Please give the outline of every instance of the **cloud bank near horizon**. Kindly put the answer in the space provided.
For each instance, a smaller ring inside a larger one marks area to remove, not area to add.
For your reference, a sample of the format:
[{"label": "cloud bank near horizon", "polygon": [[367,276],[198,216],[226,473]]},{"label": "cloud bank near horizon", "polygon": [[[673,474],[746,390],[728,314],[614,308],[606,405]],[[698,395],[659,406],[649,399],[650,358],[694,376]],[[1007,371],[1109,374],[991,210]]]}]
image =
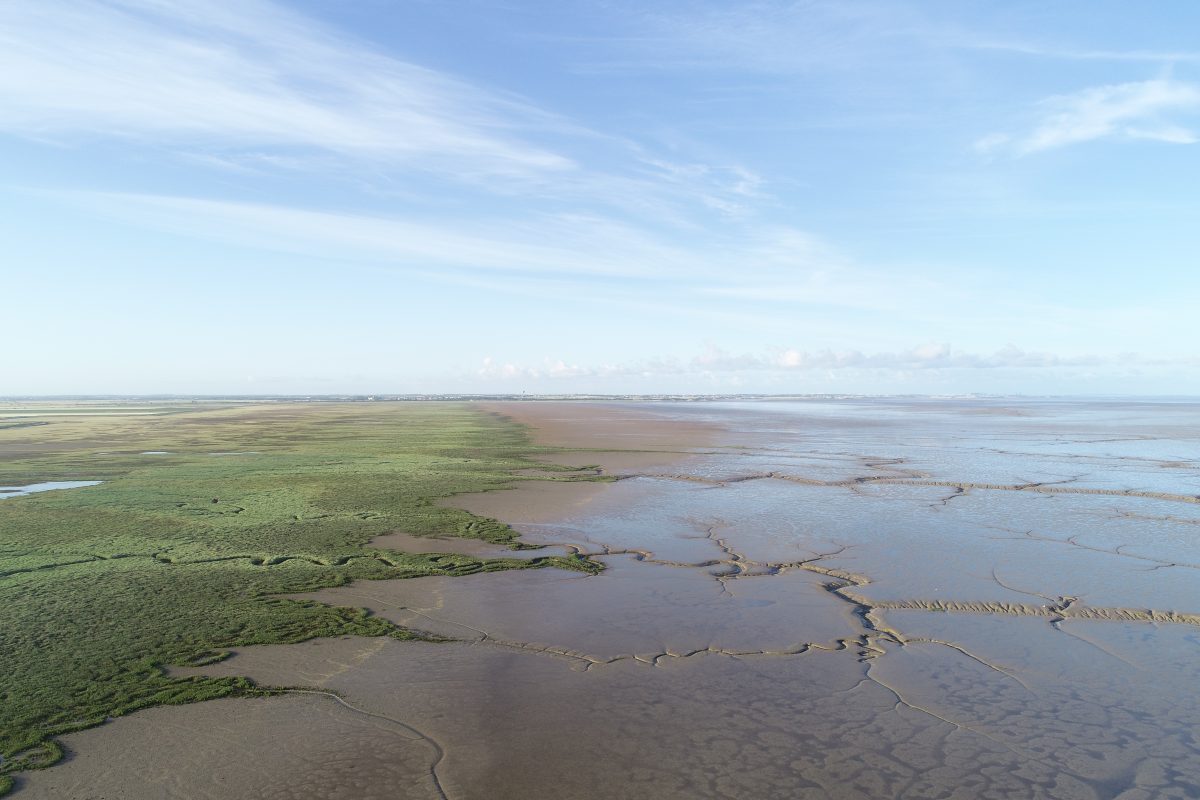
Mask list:
[{"label": "cloud bank near horizon", "polygon": [[1155,366],[1200,366],[1200,357],[1158,358],[1132,353],[1113,355],[1081,355],[1067,356],[1044,352],[1032,352],[1010,345],[989,354],[968,353],[944,343],[926,343],[903,351],[866,353],[855,350],[840,351],[824,350],[779,349],[767,355],[734,354],[711,345],[690,360],[661,357],[624,364],[587,366],[549,358],[532,365],[498,361],[490,356],[484,358],[477,373],[480,378],[530,381],[607,377],[650,377],[664,375],[690,375],[716,373],[833,371],[850,370],[894,371],[979,370],[1121,367]]}]

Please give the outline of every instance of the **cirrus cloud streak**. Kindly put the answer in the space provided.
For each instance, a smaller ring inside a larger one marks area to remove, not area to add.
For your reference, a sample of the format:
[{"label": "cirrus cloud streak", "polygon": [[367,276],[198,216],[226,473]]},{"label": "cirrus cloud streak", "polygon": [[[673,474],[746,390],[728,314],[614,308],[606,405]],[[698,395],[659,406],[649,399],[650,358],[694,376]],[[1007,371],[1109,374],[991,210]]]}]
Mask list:
[{"label": "cirrus cloud streak", "polygon": [[1023,155],[1105,138],[1143,139],[1176,144],[1192,144],[1198,140],[1194,130],[1172,121],[1174,117],[1196,114],[1200,109],[1200,86],[1167,78],[1151,80],[1091,87],[1072,94],[1051,97],[1039,102],[1040,118],[1031,131],[1023,134],[993,133],[976,141],[976,149],[982,152],[1006,150]]}]

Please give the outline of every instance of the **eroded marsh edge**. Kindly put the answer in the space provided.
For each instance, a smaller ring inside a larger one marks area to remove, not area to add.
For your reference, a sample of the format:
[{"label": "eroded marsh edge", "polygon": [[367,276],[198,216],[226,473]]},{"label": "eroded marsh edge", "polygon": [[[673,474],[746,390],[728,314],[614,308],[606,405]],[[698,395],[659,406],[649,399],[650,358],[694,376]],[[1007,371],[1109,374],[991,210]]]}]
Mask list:
[{"label": "eroded marsh edge", "polygon": [[[355,608],[334,607],[279,597],[370,579],[468,575],[487,571],[549,567],[595,572],[602,566],[577,555],[486,559],[438,552],[415,554],[368,547],[369,541],[391,531],[478,539],[516,549],[525,548],[508,525],[435,503],[451,495],[504,489],[524,481],[609,480],[590,469],[549,466],[531,457],[553,449],[534,446],[523,426],[467,406],[405,404],[392,406],[276,406],[207,410],[163,416],[56,418],[45,425],[10,426],[0,431],[0,485],[21,485],[49,479],[99,478],[101,486],[8,499],[0,508],[0,674],[0,796],[13,788],[12,773],[48,767],[63,756],[55,738],[140,709],[225,697],[270,695],[286,690],[257,686],[243,678],[180,678],[167,675],[163,666],[210,663],[232,648],[345,635],[431,638]],[[238,453],[238,459],[212,458],[213,453]]]}]

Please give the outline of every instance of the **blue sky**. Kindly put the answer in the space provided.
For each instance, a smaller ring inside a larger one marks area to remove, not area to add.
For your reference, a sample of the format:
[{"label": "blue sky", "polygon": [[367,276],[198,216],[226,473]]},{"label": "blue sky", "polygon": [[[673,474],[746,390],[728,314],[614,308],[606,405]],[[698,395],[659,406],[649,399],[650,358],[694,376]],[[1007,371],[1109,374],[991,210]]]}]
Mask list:
[{"label": "blue sky", "polygon": [[0,394],[109,393],[571,392],[740,392],[1200,394],[1200,143],[1200,5],[1190,2],[797,2],[793,3],[505,2],[102,0],[6,0],[0,4],[0,297],[6,335]]}]

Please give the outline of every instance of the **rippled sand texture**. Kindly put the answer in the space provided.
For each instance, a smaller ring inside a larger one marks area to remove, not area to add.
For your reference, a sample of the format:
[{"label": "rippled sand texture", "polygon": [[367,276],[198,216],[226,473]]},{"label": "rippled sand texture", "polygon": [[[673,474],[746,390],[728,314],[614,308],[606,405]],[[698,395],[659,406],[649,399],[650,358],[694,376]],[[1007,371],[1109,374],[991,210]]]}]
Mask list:
[{"label": "rippled sand texture", "polygon": [[[256,779],[278,797],[368,796],[474,798],[1188,798],[1200,792],[1200,407],[1186,404],[945,401],[826,403],[615,407],[531,404],[497,407],[573,447],[649,449],[636,457],[581,453],[575,463],[600,463],[623,480],[575,494],[556,508],[542,488],[463,498],[464,506],[514,522],[526,541],[592,554],[608,566],[598,577],[543,570],[354,584],[313,595],[322,602],[367,607],[399,623],[459,640],[443,644],[353,639],[253,648],[202,671],[337,692],[346,704],[312,694],[259,702],[278,716],[257,746],[272,754],[279,743],[328,742],[329,750],[283,775],[277,753],[265,759]],[[197,750],[183,731],[216,727],[237,743],[260,729],[229,702],[154,711],[66,739],[76,759],[26,781],[29,797],[155,797],[155,783],[130,776],[136,755],[103,749],[123,737],[161,760],[241,769],[237,752]],[[337,795],[328,786],[354,777],[365,793]],[[672,463],[670,449],[691,454]]]}]

